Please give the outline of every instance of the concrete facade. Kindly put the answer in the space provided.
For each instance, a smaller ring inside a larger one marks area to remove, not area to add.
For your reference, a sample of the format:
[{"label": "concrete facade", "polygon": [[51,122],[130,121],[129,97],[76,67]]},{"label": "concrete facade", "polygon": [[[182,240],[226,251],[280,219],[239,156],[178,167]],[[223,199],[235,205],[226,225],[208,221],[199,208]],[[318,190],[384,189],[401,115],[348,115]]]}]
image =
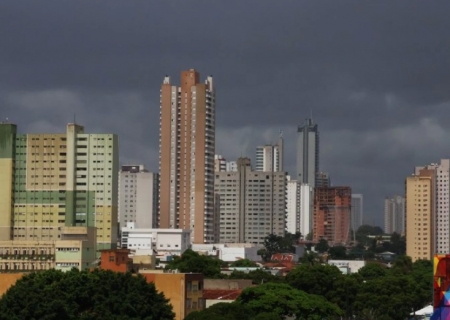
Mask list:
[{"label": "concrete facade", "polygon": [[158,174],[150,172],[142,165],[129,165],[121,167],[119,174],[119,224],[122,229],[129,222],[134,222],[137,228],[157,228],[158,196]]},{"label": "concrete facade", "polygon": [[192,244],[192,250],[201,254],[209,255],[217,257],[222,260],[226,262],[233,262],[242,259],[247,259],[256,262],[262,261],[262,257],[258,255],[257,251],[263,247],[261,246],[256,246],[252,244],[248,243],[230,243],[226,244]]},{"label": "concrete facade", "polygon": [[309,185],[315,189],[317,175],[319,171],[319,136],[318,125],[314,123],[312,119],[306,119],[304,125],[298,127],[297,158],[297,173],[296,180]]},{"label": "concrete facade", "polygon": [[434,228],[433,217],[433,199],[435,180],[435,173],[433,169],[418,169],[414,175],[406,178],[405,189],[406,198],[405,214],[406,254],[411,257],[413,261],[420,259],[432,260],[434,252],[433,233]]},{"label": "concrete facade", "polygon": [[220,243],[241,243],[245,242],[257,244],[262,244],[266,236],[271,233],[284,236],[285,230],[286,196],[286,172],[257,172],[252,170],[249,158],[239,158],[237,162],[238,164],[238,172],[216,172],[215,177],[215,194],[219,197],[220,203]]},{"label": "concrete facade", "polygon": [[329,260],[328,263],[329,265],[333,265],[339,268],[343,273],[348,274],[357,273],[360,269],[366,265],[366,262],[363,260]]},{"label": "concrete facade", "polygon": [[171,305],[176,316],[175,320],[183,320],[190,313],[194,311],[202,311],[205,307],[205,302],[203,296],[203,283],[204,279],[202,274],[165,273],[155,273],[152,271],[140,273],[148,281],[146,282],[154,283],[157,290],[163,293],[166,298],[169,299]]},{"label": "concrete facade", "polygon": [[136,228],[133,223],[128,223],[127,227],[122,228],[122,233],[121,244],[122,248],[126,248],[134,251],[139,250],[150,250],[157,254],[181,255],[185,251],[191,246],[190,230],[176,229],[152,229]]},{"label": "concrete facade", "polygon": [[16,240],[0,241],[0,273],[9,272],[29,272],[41,270],[55,269],[65,271],[75,268],[82,270],[91,268],[96,258],[96,230],[92,227],[63,227],[59,235],[60,240],[48,241]]},{"label": "concrete facade", "polygon": [[363,226],[363,195],[361,194],[352,194],[351,197],[351,228],[355,233],[362,224]]},{"label": "concrete facade", "polygon": [[405,235],[405,198],[402,196],[396,195],[390,198],[385,198],[384,205],[384,233],[391,234],[395,232],[401,235]]},{"label": "concrete facade", "polygon": [[58,228],[65,226],[97,227],[97,245],[98,249],[114,247],[117,242],[117,202],[118,138],[112,134],[85,134],[82,126],[75,124],[67,124],[66,133],[58,134],[17,134],[15,125],[7,123],[0,123],[0,176],[2,183],[0,187],[0,207],[2,214],[0,218],[0,240],[48,241],[57,240]]},{"label": "concrete facade", "polygon": [[256,150],[255,167],[255,171],[270,172],[272,171],[277,172],[281,172],[284,170],[283,167],[283,139],[280,133],[279,141],[274,145],[270,145],[258,146]]},{"label": "concrete facade", "polygon": [[193,69],[181,72],[181,87],[171,85],[169,76],[165,78],[161,88],[160,100],[160,151],[159,228],[192,229],[192,243],[215,243],[214,218],[214,166],[215,144],[215,91],[212,77],[207,77],[204,84],[200,83],[198,73]]}]

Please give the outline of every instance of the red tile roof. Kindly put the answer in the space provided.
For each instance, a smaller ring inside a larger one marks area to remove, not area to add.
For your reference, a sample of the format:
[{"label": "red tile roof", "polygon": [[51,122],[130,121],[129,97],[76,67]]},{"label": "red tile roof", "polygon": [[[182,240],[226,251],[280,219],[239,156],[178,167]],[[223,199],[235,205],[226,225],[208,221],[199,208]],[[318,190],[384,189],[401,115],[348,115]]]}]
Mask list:
[{"label": "red tile roof", "polygon": [[217,289],[219,290],[213,289],[204,289],[203,292],[203,298],[209,300],[234,300],[239,296],[242,291],[243,290],[237,289],[239,290],[223,290]]}]

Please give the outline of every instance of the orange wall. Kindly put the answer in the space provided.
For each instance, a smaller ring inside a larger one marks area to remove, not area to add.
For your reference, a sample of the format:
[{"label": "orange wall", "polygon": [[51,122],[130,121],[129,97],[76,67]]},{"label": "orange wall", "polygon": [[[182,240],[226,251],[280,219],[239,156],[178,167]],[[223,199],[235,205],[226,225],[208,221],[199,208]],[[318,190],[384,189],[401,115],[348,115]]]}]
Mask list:
[{"label": "orange wall", "polygon": [[0,296],[1,296],[23,276],[25,274],[19,273],[0,273]]},{"label": "orange wall", "polygon": [[[129,271],[130,261],[128,256],[129,252],[128,251],[124,252],[116,250],[101,251],[101,269],[105,270],[109,270],[117,272],[125,272]],[[114,260],[110,262],[110,256]]]}]

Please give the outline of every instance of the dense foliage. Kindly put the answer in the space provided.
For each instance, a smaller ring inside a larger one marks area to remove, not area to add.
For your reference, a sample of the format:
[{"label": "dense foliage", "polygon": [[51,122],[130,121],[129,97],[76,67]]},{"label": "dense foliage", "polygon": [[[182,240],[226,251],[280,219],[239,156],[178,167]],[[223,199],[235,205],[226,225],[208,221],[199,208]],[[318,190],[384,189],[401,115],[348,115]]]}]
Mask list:
[{"label": "dense foliage", "polygon": [[325,297],[328,301],[336,304],[348,316],[356,315],[360,318],[402,320],[408,317],[412,310],[418,310],[432,302],[432,282],[433,278],[432,263],[427,260],[420,260],[413,263],[409,257],[401,256],[394,263],[390,269],[376,262],[368,263],[355,274],[347,275],[342,274],[336,267],[322,264],[303,264],[293,270],[286,278],[286,282],[296,289]]},{"label": "dense foliage", "polygon": [[267,235],[264,240],[264,248],[258,251],[258,254],[262,257],[264,261],[269,261],[273,254],[280,253],[294,253],[295,249],[294,245],[296,244],[301,237],[300,233],[293,234],[287,233],[283,236],[279,236],[274,234]]},{"label": "dense foliage", "polygon": [[181,256],[182,257],[175,256],[173,260],[166,266],[166,269],[173,270],[178,270],[179,272],[183,272],[202,273],[205,277],[210,278],[222,277],[220,268],[227,265],[223,261],[211,256],[201,255],[188,248]]},{"label": "dense foliage", "polygon": [[0,319],[17,320],[41,319],[50,320],[58,320],[63,319],[67,320],[84,319],[88,320],[104,319],[121,320],[156,319],[167,320],[174,319],[174,314],[170,305],[163,294],[157,292],[153,284],[149,283],[141,276],[136,276],[129,273],[117,273],[109,271],[96,270],[92,272],[74,270],[64,273],[60,271],[52,270],[29,274],[22,278],[3,295],[0,301]]},{"label": "dense foliage", "polygon": [[232,320],[236,319],[241,320],[263,320],[282,319],[287,316],[311,320],[342,316],[342,311],[334,304],[329,302],[324,298],[319,296],[308,294],[283,283],[269,283],[245,289],[235,302],[227,305],[223,304],[215,305],[203,311],[191,313],[185,320],[204,320],[209,319]]}]

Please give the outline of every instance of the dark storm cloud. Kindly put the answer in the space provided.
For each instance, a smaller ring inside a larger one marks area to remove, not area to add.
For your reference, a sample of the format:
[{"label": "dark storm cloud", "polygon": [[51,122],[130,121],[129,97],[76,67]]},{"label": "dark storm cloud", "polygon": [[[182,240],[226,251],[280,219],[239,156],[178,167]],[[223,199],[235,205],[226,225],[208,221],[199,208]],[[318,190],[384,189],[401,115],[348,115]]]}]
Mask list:
[{"label": "dark storm cloud", "polygon": [[280,128],[284,131],[287,147],[287,165],[292,175],[295,165],[295,128],[312,112],[321,129],[322,151],[322,169],[329,171],[336,184],[348,184],[365,196],[366,210],[374,217],[381,213],[383,196],[402,192],[404,176],[410,173],[413,166],[449,157],[448,126],[450,119],[450,68],[448,32],[450,3],[442,1],[281,1],[101,1],[4,1],[0,1],[0,118],[9,117],[19,124],[22,131],[60,131],[74,116],[92,132],[111,131],[120,134],[122,162],[144,162],[153,170],[157,169],[159,86],[166,73],[176,83],[182,69],[197,68],[203,77],[213,74],[217,86],[218,116],[217,151],[230,159],[245,154],[253,156],[255,145],[275,141]]}]

